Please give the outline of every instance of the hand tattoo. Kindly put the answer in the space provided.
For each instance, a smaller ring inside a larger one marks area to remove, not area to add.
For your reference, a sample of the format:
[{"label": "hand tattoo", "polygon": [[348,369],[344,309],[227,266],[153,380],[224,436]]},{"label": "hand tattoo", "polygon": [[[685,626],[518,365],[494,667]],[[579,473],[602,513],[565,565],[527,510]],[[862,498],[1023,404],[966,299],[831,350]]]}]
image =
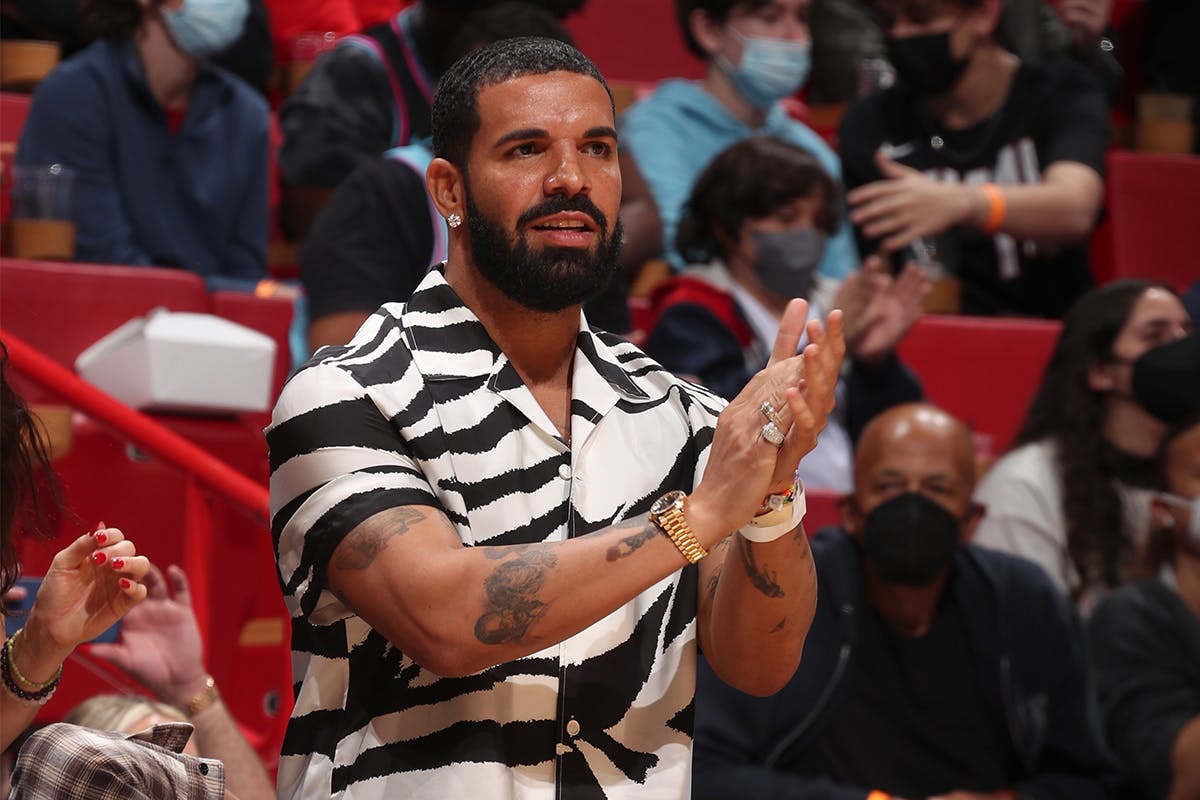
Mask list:
[{"label": "hand tattoo", "polygon": [[485,555],[494,560],[504,560],[484,582],[488,608],[475,624],[475,636],[481,642],[487,644],[502,644],[520,641],[532,625],[546,613],[549,606],[537,597],[545,582],[546,574],[556,566],[557,557],[550,548],[536,545],[507,548],[489,548]]}]

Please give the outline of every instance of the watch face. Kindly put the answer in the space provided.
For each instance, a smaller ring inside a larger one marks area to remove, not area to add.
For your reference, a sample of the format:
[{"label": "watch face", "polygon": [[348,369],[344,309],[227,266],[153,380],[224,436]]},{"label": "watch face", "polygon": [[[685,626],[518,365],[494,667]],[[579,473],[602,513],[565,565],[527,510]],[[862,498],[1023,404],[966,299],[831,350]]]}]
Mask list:
[{"label": "watch face", "polygon": [[651,515],[658,516],[668,511],[685,493],[680,490],[675,490],[656,499],[652,505],[649,512]]}]

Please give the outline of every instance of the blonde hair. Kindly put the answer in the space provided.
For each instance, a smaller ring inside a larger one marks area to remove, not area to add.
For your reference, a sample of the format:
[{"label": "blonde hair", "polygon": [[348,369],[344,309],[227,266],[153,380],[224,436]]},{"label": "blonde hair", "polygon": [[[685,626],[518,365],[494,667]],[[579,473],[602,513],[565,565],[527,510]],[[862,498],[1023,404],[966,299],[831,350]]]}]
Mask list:
[{"label": "blonde hair", "polygon": [[99,730],[122,732],[136,732],[126,730],[135,723],[152,715],[156,715],[179,721],[187,721],[186,717],[176,708],[167,704],[136,694],[102,694],[90,698],[80,703],[64,718],[64,722]]}]

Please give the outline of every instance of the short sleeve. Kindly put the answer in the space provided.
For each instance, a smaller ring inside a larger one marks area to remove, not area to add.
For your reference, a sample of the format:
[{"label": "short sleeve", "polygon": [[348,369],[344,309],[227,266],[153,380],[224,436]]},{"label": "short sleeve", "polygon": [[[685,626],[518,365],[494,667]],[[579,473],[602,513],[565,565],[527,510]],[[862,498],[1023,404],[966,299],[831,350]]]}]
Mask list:
[{"label": "short sleeve", "polygon": [[[326,587],[326,567],[339,542],[355,527],[378,512],[406,505],[438,506],[438,501],[406,442],[372,398],[370,388],[363,386],[344,366],[326,360],[304,368],[285,385],[266,433],[271,465],[270,491],[273,534],[276,542],[279,573],[286,594],[304,614],[315,609]],[[422,386],[409,352],[398,343],[387,356],[404,376],[402,385]],[[420,403],[424,399],[414,396],[409,403]]]},{"label": "short sleeve", "polygon": [[1040,145],[1042,160],[1046,166],[1063,160],[1084,164],[1102,175],[1104,167],[1104,155],[1109,142],[1109,108],[1105,92],[1095,77],[1085,68],[1069,60],[1064,60],[1055,64],[1061,71],[1056,90],[1043,104],[1046,115],[1043,129],[1039,135],[1043,140]]}]

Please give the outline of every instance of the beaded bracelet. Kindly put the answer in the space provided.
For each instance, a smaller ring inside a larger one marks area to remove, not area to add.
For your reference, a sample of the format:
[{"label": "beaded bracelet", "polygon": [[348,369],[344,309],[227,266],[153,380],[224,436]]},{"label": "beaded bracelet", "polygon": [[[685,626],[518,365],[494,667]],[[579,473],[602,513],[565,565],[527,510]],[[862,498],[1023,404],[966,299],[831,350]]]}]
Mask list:
[{"label": "beaded bracelet", "polygon": [[32,685],[41,685],[36,691],[28,691],[19,686],[13,674],[19,675],[12,657],[12,646],[18,632],[0,648],[0,675],[6,688],[16,697],[22,701],[39,705],[43,705],[50,700],[58,686],[62,675],[62,669],[61,664],[55,675],[47,684],[35,684],[28,682]]},{"label": "beaded bracelet", "polygon": [[9,658],[12,671],[19,683],[29,687],[34,691],[42,689],[58,681],[61,675],[62,668],[60,664],[58,671],[49,680],[42,682],[34,681],[24,676],[17,665],[15,655],[16,643],[24,628],[16,630],[5,646],[10,649]]}]

